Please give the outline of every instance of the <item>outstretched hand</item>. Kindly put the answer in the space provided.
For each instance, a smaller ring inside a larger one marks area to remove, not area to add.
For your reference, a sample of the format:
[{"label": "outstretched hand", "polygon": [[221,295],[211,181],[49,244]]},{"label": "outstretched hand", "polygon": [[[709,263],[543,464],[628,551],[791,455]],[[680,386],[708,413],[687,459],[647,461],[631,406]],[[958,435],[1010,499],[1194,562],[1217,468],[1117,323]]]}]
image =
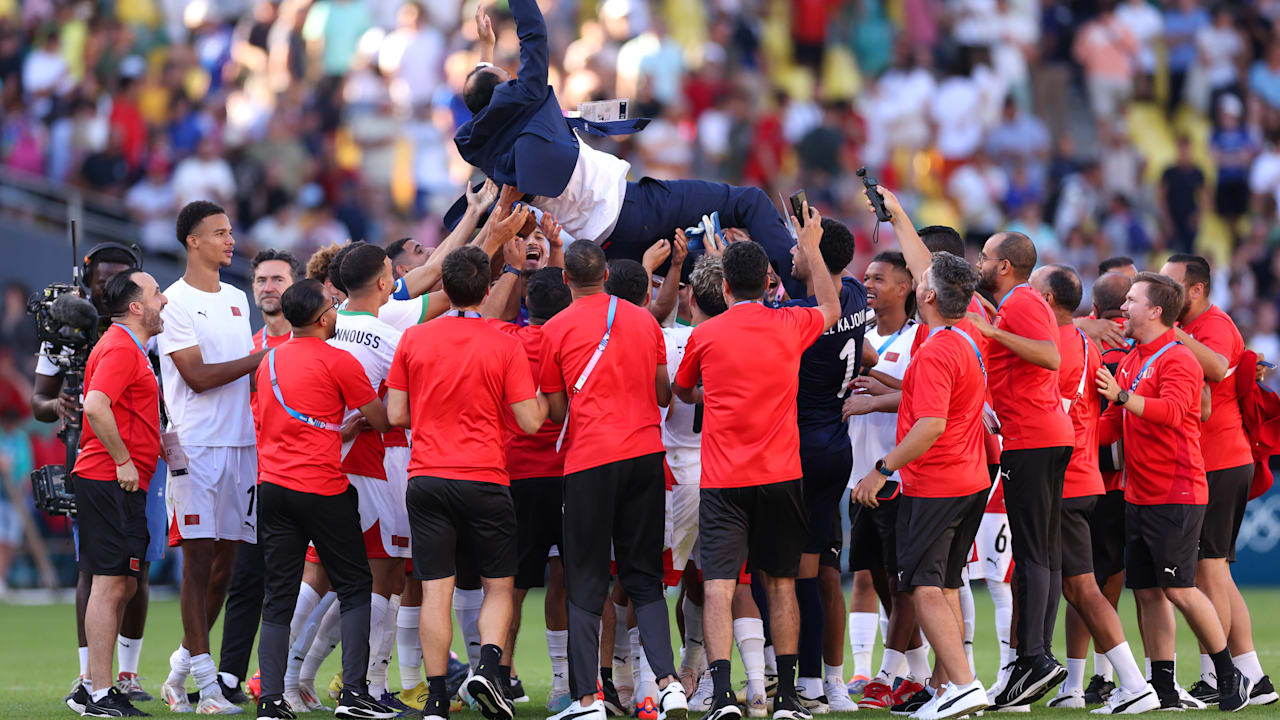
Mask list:
[{"label": "outstretched hand", "polygon": [[478,39],[482,46],[488,48],[490,53],[485,61],[492,62],[492,49],[496,44],[496,36],[492,25],[492,21],[488,16],[485,10],[483,2],[477,4],[475,19]]},{"label": "outstretched hand", "polygon": [[672,252],[671,245],[671,241],[667,239],[661,239],[656,242],[646,250],[642,258],[642,264],[650,275],[670,257]]},{"label": "outstretched hand", "polygon": [[498,195],[498,188],[492,179],[486,179],[479,189],[474,191],[469,188],[466,192],[466,201],[469,209],[482,212],[490,206]]}]

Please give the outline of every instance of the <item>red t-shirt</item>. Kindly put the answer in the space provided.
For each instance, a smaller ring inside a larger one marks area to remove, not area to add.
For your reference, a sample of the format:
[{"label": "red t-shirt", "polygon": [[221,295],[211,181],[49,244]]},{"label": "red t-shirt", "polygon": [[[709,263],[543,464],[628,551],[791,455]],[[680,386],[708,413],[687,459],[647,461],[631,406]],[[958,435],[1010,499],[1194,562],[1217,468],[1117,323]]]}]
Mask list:
[{"label": "red t-shirt", "polygon": [[[562,425],[548,419],[536,434],[528,435],[518,428],[514,415],[508,406],[503,412],[508,430],[506,447],[508,472],[511,480],[564,477],[564,455],[557,452],[555,447]],[[543,339],[542,326],[522,326],[497,320],[489,320],[491,324],[502,332],[514,337],[521,343],[535,378],[539,376],[541,351]]]},{"label": "red t-shirt", "polygon": [[[1071,421],[1063,410],[1059,394],[1058,371],[1045,369],[1022,359],[999,342],[990,342],[987,351],[989,382],[994,409],[999,419],[1004,451],[1075,445]],[[996,327],[1028,339],[1058,343],[1057,323],[1046,301],[1027,285],[1020,285],[1009,292],[999,306],[994,323]]]},{"label": "red t-shirt", "polygon": [[801,354],[824,332],[824,316],[818,308],[806,307],[767,308],[757,302],[738,303],[723,313],[697,325],[691,334],[674,381],[683,387],[691,388],[703,381],[704,401],[701,488],[747,487],[791,481],[801,477],[796,397]]},{"label": "red t-shirt", "polygon": [[[119,434],[138,472],[140,490],[147,491],[161,452],[158,383],[145,351],[123,325],[112,324],[91,351],[86,366],[83,383],[85,395],[96,389],[108,397]],[[93,430],[91,423],[86,420],[82,424],[79,453],[72,471],[76,476],[92,480],[116,482],[116,464]]]},{"label": "red t-shirt", "polygon": [[478,318],[465,318],[450,314],[406,330],[398,346],[386,382],[389,388],[409,393],[412,433],[409,475],[509,484],[505,446],[506,427],[503,418],[510,405],[534,398],[537,391],[527,357],[519,341]]},{"label": "red t-shirt", "polygon": [[[258,418],[257,437],[259,480],[301,492],[330,496],[345,492],[349,480],[341,468],[341,434],[333,430],[317,428],[290,415],[281,404],[272,388],[268,358],[264,357],[254,376],[259,390],[253,395],[254,416]],[[314,337],[293,338],[274,350],[277,380],[282,399],[295,411],[328,423],[341,424],[346,410],[360,407],[376,399],[364,370],[351,354]]]},{"label": "red t-shirt", "polygon": [[1104,487],[1098,464],[1098,421],[1101,411],[1101,399],[1096,389],[1095,374],[1103,362],[1096,344],[1089,340],[1071,323],[1059,326],[1058,348],[1062,361],[1058,372],[1062,402],[1070,402],[1068,413],[1073,427],[1075,441],[1071,458],[1065,474],[1063,498],[1073,498],[1102,494]]},{"label": "red t-shirt", "polygon": [[[292,338],[292,333],[276,336],[267,336],[265,326],[252,336],[253,349],[255,352],[265,349],[273,349],[283,344]],[[255,435],[259,427],[259,421],[256,413],[253,413],[255,430]],[[253,406],[252,398],[256,393],[256,387],[251,387],[251,410]]]},{"label": "red t-shirt", "polygon": [[[1244,431],[1237,390],[1237,383],[1234,374],[1245,347],[1243,339],[1232,319],[1218,307],[1212,305],[1192,321],[1183,325],[1183,331],[1226,359],[1228,366],[1228,376],[1219,382],[1209,382],[1211,397],[1211,411],[1209,419],[1203,423],[1201,445],[1206,472],[1247,465],[1252,466],[1254,461],[1248,439]],[[1244,368],[1245,372],[1253,373],[1253,368]]]},{"label": "red t-shirt", "polygon": [[[1142,505],[1177,504],[1206,504],[1207,486],[1200,444],[1200,395],[1203,373],[1191,350],[1180,344],[1173,345],[1143,371],[1148,360],[1176,337],[1171,329],[1149,343],[1136,345],[1119,366],[1116,377],[1121,389],[1144,397],[1144,414],[1141,418],[1113,404],[1103,413],[1099,427],[1099,443],[1110,444],[1123,435],[1124,445],[1125,498],[1127,502]],[[1135,389],[1130,390],[1140,371],[1142,376]]]},{"label": "red t-shirt", "polygon": [[568,392],[570,404],[567,429],[562,451],[565,455],[565,475],[612,463],[663,451],[655,382],[659,366],[666,366],[665,342],[659,325],[648,310],[619,299],[609,344],[581,392],[574,397],[572,389],[605,333],[610,295],[598,293],[578,299],[543,325],[543,345],[540,354],[539,383],[543,393]]},{"label": "red t-shirt", "polygon": [[[994,433],[987,431],[984,424],[984,447],[986,462],[990,465],[1000,465],[1001,446],[999,437]],[[912,351],[912,358],[928,336],[929,326],[923,322],[913,339]],[[990,320],[987,310],[975,293],[966,309],[967,312],[972,312]],[[987,355],[987,348],[990,341],[980,333],[974,334],[973,339],[985,359]],[[1003,495],[1002,490],[997,489],[996,504],[989,504],[987,512],[1005,512],[1003,502]],[[993,406],[990,389],[988,386],[985,391],[986,404]]]},{"label": "red t-shirt", "polygon": [[[912,359],[904,376],[897,423],[897,440],[899,444],[920,418],[944,418],[947,423],[942,435],[925,453],[900,469],[903,493],[912,497],[963,497],[989,488],[991,483],[985,460],[982,415],[986,384],[975,348],[956,330],[938,329],[929,336]],[[977,343],[978,332],[968,320],[962,320],[953,327],[966,333]]]},{"label": "red t-shirt", "polygon": [[[1118,372],[1119,364],[1131,350],[1131,345],[1125,344],[1119,347],[1107,345],[1101,351],[1101,358],[1104,364],[1109,366],[1114,365],[1114,370]],[[1100,469],[1106,493],[1124,489],[1124,478],[1122,470]],[[1103,452],[1111,453],[1108,456],[1123,460],[1118,445],[1108,445],[1104,448],[1100,442],[1099,453],[1100,457]],[[1123,317],[1116,317],[1111,320],[1122,328],[1126,322]]]}]

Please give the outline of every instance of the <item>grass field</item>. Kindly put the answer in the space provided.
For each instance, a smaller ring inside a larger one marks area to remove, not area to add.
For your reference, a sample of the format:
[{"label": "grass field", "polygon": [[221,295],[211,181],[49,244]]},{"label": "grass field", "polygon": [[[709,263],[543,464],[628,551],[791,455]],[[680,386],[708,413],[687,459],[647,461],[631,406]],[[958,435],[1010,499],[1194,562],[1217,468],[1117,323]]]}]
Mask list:
[{"label": "grass field", "polygon": [[[57,719],[72,717],[62,700],[77,670],[72,609],[69,604],[31,606],[0,603],[0,718]],[[543,632],[541,595],[530,594],[517,650],[516,668],[533,702],[518,705],[518,717],[528,719],[545,717],[543,706],[550,686],[550,671]],[[176,598],[152,603],[140,669],[146,688],[156,695],[168,671],[168,657],[180,638],[180,625]],[[1280,677],[1280,589],[1248,589],[1244,593],[1253,615],[1256,646],[1264,668]],[[978,622],[974,649],[980,677],[988,684],[995,678],[998,655],[992,623],[993,609],[983,586],[975,584]],[[1197,679],[1199,664],[1194,638],[1185,625],[1180,625],[1178,641],[1179,681],[1187,688]],[[1125,595],[1120,611],[1136,654],[1140,653],[1131,595]],[[1031,714],[1013,717],[1085,718],[1086,711],[1052,710],[1037,705]],[[1246,708],[1237,717],[1280,717],[1280,705]],[[339,652],[335,652],[319,675],[320,690],[338,668]],[[159,701],[139,705],[144,710],[159,716],[171,714]],[[1059,656],[1064,657],[1061,620],[1055,645]],[[888,712],[863,710],[859,715],[889,717]],[[462,712],[455,717],[480,720],[479,713]],[[393,660],[391,682],[398,689],[398,672]],[[222,629],[214,628],[215,656]],[[851,660],[846,658],[846,677],[852,673]],[[735,670],[741,675],[741,665],[735,656]],[[324,713],[313,713],[305,717],[325,718]],[[872,667],[878,669],[878,651]]]}]

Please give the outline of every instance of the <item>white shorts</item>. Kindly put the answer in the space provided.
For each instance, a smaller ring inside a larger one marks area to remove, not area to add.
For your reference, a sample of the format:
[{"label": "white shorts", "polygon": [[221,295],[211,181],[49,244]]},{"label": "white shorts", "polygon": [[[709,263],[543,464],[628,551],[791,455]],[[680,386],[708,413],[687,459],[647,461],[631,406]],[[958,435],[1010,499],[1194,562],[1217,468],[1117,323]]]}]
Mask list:
[{"label": "white shorts", "polygon": [[698,537],[700,488],[695,479],[694,484],[676,484],[666,492],[666,523],[665,544],[672,552],[672,568],[677,571],[683,571],[691,556]]},{"label": "white shorts", "polygon": [[391,556],[411,559],[410,527],[407,512],[406,497],[408,482],[408,467],[411,451],[410,447],[386,447],[384,458],[384,468],[395,497],[399,501],[393,503],[392,529],[395,533],[392,544],[395,551]]},{"label": "white shorts", "polygon": [[350,482],[357,490],[361,529],[364,536],[367,557],[372,559],[383,558],[410,558],[409,531],[404,489],[402,485],[397,492],[397,483],[391,480],[384,480],[352,474],[348,476]]},{"label": "white shorts", "polygon": [[170,546],[178,546],[182,540],[203,539],[242,541],[257,544],[257,484],[258,478],[256,450],[255,446],[229,447],[184,446],[188,467],[184,474],[176,475],[169,469],[166,493],[166,505],[170,519],[169,530]]},{"label": "white shorts", "polygon": [[980,579],[999,582],[1010,582],[1012,578],[1012,562],[1011,536],[1006,513],[984,513],[980,527],[974,541],[974,553],[968,567],[969,575],[972,580]]}]

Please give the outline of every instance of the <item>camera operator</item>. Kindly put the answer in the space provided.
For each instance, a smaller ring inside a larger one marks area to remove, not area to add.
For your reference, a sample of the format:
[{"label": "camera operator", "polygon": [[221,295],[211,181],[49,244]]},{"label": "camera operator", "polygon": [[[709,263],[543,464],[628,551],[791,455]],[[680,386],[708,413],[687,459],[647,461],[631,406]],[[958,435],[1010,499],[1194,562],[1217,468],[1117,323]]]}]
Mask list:
[{"label": "camera operator", "polygon": [[118,634],[122,606],[135,594],[149,540],[146,512],[146,491],[160,455],[159,387],[144,344],[163,329],[160,313],[166,301],[154,278],[133,266],[113,276],[102,293],[102,306],[113,322],[91,352],[85,367],[84,420],[77,459],[72,473],[78,518],[85,542],[78,559],[80,572],[92,574],[92,589],[85,617],[90,659],[89,697],[82,714],[91,717],[107,717],[137,714],[127,697],[113,684],[111,648]]},{"label": "camera operator", "polygon": [[[163,498],[164,478],[163,474],[150,486],[147,493],[148,527],[152,537],[139,578],[138,590],[125,608],[118,643],[120,674],[118,685],[131,701],[146,701],[152,698],[139,684],[137,673],[149,600],[148,568],[150,562],[161,559],[164,553],[165,517]],[[44,346],[38,359],[31,405],[35,419],[45,423],[62,422],[79,426],[82,410],[79,397],[67,392],[63,370],[46,356],[49,348]],[[85,255],[82,272],[89,299],[103,320],[110,320],[102,302],[104,287],[115,274],[134,266],[142,266],[141,257],[131,248],[114,243],[102,243]],[[65,701],[72,710],[81,713],[87,698],[80,681],[88,676],[88,649],[84,625],[85,611],[90,592],[91,576],[82,572],[77,579],[76,618],[80,673]],[[78,525],[73,521],[78,556]]]}]

